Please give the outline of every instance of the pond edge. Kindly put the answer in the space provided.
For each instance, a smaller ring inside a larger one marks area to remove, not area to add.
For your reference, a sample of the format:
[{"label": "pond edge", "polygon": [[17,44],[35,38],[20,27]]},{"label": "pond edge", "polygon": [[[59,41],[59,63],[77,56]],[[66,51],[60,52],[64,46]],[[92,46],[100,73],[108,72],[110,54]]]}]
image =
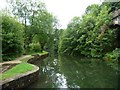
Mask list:
[{"label": "pond edge", "polygon": [[34,62],[39,59],[40,60],[45,58],[48,57],[49,54],[48,53],[46,54],[39,55],[41,54],[37,55],[39,54],[35,55],[33,56],[35,57],[28,59],[27,63],[31,64],[34,68],[34,69],[25,73],[17,75],[13,77],[0,81],[0,86],[2,86],[2,88],[9,88],[13,89],[22,88],[26,87],[37,80],[38,80],[39,74],[39,67],[33,64],[33,62]]}]

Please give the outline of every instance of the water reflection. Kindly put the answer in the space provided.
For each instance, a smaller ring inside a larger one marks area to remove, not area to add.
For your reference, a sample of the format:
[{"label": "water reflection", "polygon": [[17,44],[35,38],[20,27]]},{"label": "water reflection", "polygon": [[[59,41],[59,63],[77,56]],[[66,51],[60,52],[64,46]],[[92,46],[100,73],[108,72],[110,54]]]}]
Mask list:
[{"label": "water reflection", "polygon": [[73,57],[59,56],[57,57],[59,58],[55,57],[49,57],[42,61],[38,62],[37,63],[38,66],[40,66],[40,77],[38,81],[39,82],[34,83],[30,88],[32,87],[35,88],[113,88],[118,87],[118,73],[110,67],[108,66],[102,61],[98,59],[90,59],[86,58],[82,59]]},{"label": "water reflection", "polygon": [[82,59],[70,57],[64,57],[64,58],[60,56],[59,55],[60,68],[61,70],[64,74],[67,79],[67,83],[69,88],[75,88],[76,86],[76,85],[81,87],[82,88],[110,88],[117,87],[118,77],[117,73],[110,67],[105,64],[106,63],[100,60],[92,59],[91,60],[86,58]]},{"label": "water reflection", "polygon": [[56,76],[57,76],[57,80],[55,80],[58,88],[67,88],[67,84],[66,77],[64,75],[57,73]]}]

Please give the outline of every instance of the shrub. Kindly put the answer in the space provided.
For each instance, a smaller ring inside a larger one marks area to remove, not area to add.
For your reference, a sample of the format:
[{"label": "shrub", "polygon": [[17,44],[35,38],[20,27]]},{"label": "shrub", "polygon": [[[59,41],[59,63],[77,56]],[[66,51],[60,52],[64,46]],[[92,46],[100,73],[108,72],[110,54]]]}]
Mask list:
[{"label": "shrub", "polygon": [[104,58],[103,59],[108,62],[106,63],[116,69],[118,69],[118,64],[120,56],[120,48],[116,48],[116,49],[109,53],[105,54]]},{"label": "shrub", "polygon": [[12,17],[5,15],[3,15],[2,18],[2,56],[4,61],[8,60],[12,60],[13,58],[22,54],[23,50],[23,40],[24,42],[23,37],[23,26]]},{"label": "shrub", "polygon": [[118,61],[118,59],[120,55],[120,48],[116,48],[116,49],[109,53],[105,54],[105,57],[103,57],[107,59],[105,60],[112,61]]},{"label": "shrub", "polygon": [[40,52],[41,51],[41,47],[39,43],[31,43],[30,45],[29,43],[29,48],[30,52]]}]

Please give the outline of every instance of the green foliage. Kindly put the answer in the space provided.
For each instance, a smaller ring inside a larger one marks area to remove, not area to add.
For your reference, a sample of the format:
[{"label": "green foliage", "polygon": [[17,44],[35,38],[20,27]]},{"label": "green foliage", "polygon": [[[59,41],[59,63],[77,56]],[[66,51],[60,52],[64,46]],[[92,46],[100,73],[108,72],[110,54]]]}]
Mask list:
[{"label": "green foliage", "polygon": [[[76,51],[76,50],[73,49],[75,48],[77,42],[75,42],[75,38],[77,34],[76,33],[75,31],[73,31],[72,29],[68,29],[64,31],[64,33],[63,36],[60,37],[60,41],[59,41],[59,51],[60,53],[68,54],[68,55],[73,54],[75,50]],[[72,52],[73,51],[73,52]]]},{"label": "green foliage", "polygon": [[111,11],[113,11],[119,9],[120,9],[120,1],[116,2],[110,2],[109,5],[111,7]]},{"label": "green foliage", "polygon": [[115,69],[119,70],[118,69],[118,62],[120,61],[118,61],[120,57],[120,48],[116,48],[116,49],[111,52],[110,52],[106,54],[105,55],[103,59],[108,62],[106,63]]},{"label": "green foliage", "polygon": [[108,26],[111,21],[111,12],[110,14],[108,13],[110,9],[109,8],[108,6],[104,5],[94,5],[96,4],[87,7],[86,12],[82,17],[83,18],[75,17],[74,17],[68,25],[67,29],[66,29],[61,37],[59,44],[59,51],[60,53],[69,54],[75,54],[79,53],[79,55],[83,55],[89,57],[97,57],[95,58],[103,57],[104,54],[114,49],[114,43],[115,39],[116,39],[114,30],[110,29]]},{"label": "green foliage", "polygon": [[9,16],[5,15],[3,15],[2,18],[2,48],[3,60],[10,60],[14,57],[18,55],[21,55],[23,51],[23,28],[21,24],[19,23],[13,18]]},{"label": "green foliage", "polygon": [[58,45],[60,40],[60,36],[62,36],[63,29],[56,29],[54,32],[54,49],[55,53],[58,52]]},{"label": "green foliage", "polygon": [[116,48],[116,49],[109,53],[105,54],[105,56],[103,56],[107,59],[106,60],[114,62],[115,60],[115,62],[119,60],[118,59],[120,55],[120,49],[118,48]]},{"label": "green foliage", "polygon": [[32,52],[40,52],[41,51],[41,47],[40,47],[39,43],[32,43],[30,44],[29,45],[29,51]]},{"label": "green foliage", "polygon": [[[30,0],[9,0],[8,2],[10,9],[11,13],[16,17],[18,18],[19,22],[21,22],[24,26],[24,47],[26,52],[30,50],[27,49],[29,49],[29,45],[35,43],[33,44],[38,43],[39,43],[39,44],[41,48],[41,52],[44,49],[52,48],[54,41],[53,43],[54,37],[54,30],[57,25],[57,20],[52,14],[48,12],[46,8],[45,3],[41,2],[41,0],[34,0],[36,1]],[[28,24],[29,22],[29,26]]]},{"label": "green foliage", "polygon": [[98,14],[100,10],[99,6],[100,8],[100,6],[96,4],[93,4],[87,7],[85,12],[87,13],[85,14],[93,13],[94,15],[98,15]]},{"label": "green foliage", "polygon": [[53,27],[54,19],[52,15],[53,14],[51,14],[46,10],[40,10],[42,11],[38,11],[35,15],[33,19],[32,16],[30,20],[32,27],[31,25],[31,30],[34,30],[33,34],[32,32],[33,36],[33,42],[36,42],[40,44],[41,48],[42,51],[44,48],[44,47],[49,48],[51,47],[51,44],[53,44],[53,38],[54,40],[53,33],[54,35],[53,30],[54,30]]},{"label": "green foliage", "polygon": [[[58,53],[62,53],[70,55],[75,55],[77,54],[89,57],[103,57],[106,53],[111,51],[115,49],[114,45],[116,37],[115,33],[113,29],[109,28],[109,24],[111,21],[111,15],[110,11],[112,6],[117,6],[117,8],[119,7],[119,3],[103,3],[100,5],[94,4],[87,7],[85,13],[82,17],[74,17],[68,25],[66,30],[60,30],[56,29],[58,24],[58,20],[50,13],[47,10],[44,3],[40,2],[39,0],[35,1],[31,0],[10,0],[9,3],[12,14],[24,25],[22,25],[15,20],[11,17],[9,16],[3,15],[3,20],[2,25],[3,33],[2,31],[3,37],[3,41],[2,39],[3,45],[3,52],[2,50],[4,60],[11,60],[13,56],[14,57],[23,53],[23,45],[25,50],[25,51],[36,52],[42,52],[43,50],[47,50],[47,51],[54,48],[54,50],[60,52]],[[27,22],[29,22],[29,25],[27,25]]]}]

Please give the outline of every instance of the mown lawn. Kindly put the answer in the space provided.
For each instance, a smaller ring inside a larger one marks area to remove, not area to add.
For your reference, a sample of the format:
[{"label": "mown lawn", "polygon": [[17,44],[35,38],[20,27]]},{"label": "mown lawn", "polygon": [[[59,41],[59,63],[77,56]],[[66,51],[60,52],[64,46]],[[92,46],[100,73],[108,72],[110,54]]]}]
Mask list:
[{"label": "mown lawn", "polygon": [[0,80],[2,80],[6,79],[10,77],[12,77],[16,75],[25,73],[25,72],[33,70],[34,67],[30,64],[23,62],[19,64],[7,71],[1,74],[0,75]]},{"label": "mown lawn", "polygon": [[19,60],[23,62],[19,64],[5,72],[1,74],[0,75],[0,80],[2,80],[6,79],[10,77],[14,77],[16,75],[22,74],[28,71],[29,71],[33,70],[33,66],[32,65],[27,63],[27,61],[31,58],[33,58],[32,54],[33,55],[37,55],[35,54],[43,55],[49,53],[45,51],[41,52],[38,52],[34,53],[36,52],[32,53],[29,53],[30,56],[23,58],[22,58]]}]

